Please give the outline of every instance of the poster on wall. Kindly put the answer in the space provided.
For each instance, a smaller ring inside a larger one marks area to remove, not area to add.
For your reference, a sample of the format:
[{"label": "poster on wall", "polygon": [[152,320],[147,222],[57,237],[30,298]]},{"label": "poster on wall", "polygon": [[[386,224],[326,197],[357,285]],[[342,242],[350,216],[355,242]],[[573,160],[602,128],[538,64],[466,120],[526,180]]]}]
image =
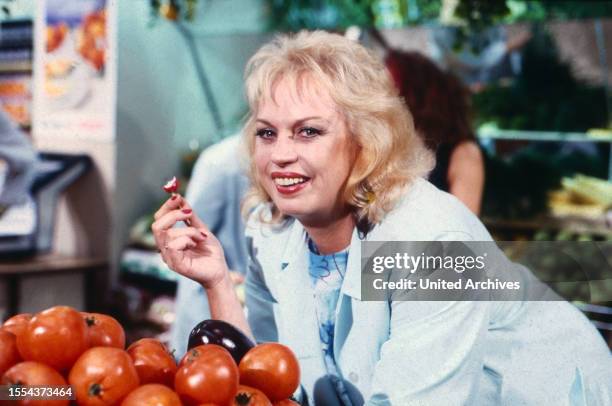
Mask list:
[{"label": "poster on wall", "polygon": [[33,34],[32,14],[28,18],[0,22],[0,104],[3,110],[8,113],[9,117],[23,129],[29,132],[31,125],[32,95],[32,82]]},{"label": "poster on wall", "polygon": [[115,44],[115,12],[112,0],[45,0],[39,2],[36,11],[34,72],[35,76],[33,130],[34,138],[59,136],[77,139],[90,139],[102,141],[114,138],[115,125],[116,75],[114,60]]},{"label": "poster on wall", "polygon": [[0,104],[9,117],[23,129],[27,131],[31,126],[31,115],[30,111],[31,97],[31,77],[30,73],[0,73]]}]

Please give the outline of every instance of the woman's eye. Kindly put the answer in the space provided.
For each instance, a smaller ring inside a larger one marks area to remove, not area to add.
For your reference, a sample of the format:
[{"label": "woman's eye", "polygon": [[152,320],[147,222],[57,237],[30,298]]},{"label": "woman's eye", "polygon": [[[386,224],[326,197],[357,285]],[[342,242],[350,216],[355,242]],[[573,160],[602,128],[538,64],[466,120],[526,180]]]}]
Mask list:
[{"label": "woman's eye", "polygon": [[315,128],[310,127],[306,127],[301,129],[300,130],[300,134],[306,137],[314,137],[318,135],[321,135],[322,132],[319,130]]},{"label": "woman's eye", "polygon": [[266,128],[265,129],[261,129],[257,130],[256,135],[257,136],[265,139],[269,139],[273,137],[275,134],[273,130]]}]

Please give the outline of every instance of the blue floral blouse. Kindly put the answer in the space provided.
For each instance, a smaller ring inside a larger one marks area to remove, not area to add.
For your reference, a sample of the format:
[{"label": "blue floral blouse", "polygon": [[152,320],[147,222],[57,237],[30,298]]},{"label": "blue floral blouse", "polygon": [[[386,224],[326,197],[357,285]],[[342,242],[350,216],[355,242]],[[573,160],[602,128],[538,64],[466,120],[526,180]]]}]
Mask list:
[{"label": "blue floral blouse", "polygon": [[339,371],[336,364],[333,348],[335,320],[335,314],[341,286],[346,270],[348,255],[348,249],[340,252],[327,255],[320,255],[313,242],[309,240],[310,255],[309,260],[309,271],[314,293],[315,305],[319,326],[319,332],[324,361],[328,375],[332,382],[340,399],[345,406],[351,406],[352,404],[348,396]]}]

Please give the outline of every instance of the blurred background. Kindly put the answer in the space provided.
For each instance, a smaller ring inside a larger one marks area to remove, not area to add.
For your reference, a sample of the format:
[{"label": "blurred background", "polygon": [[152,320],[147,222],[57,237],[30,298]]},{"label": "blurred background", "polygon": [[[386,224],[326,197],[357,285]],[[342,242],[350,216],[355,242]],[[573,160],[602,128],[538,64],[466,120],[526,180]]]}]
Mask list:
[{"label": "blurred background", "polygon": [[[483,188],[477,192],[478,214],[497,241],[612,242],[612,104],[612,1],[418,0],[0,0],[0,101],[7,120],[0,141],[0,313],[3,321],[16,313],[33,312],[58,304],[112,314],[122,322],[129,337],[155,336],[167,342],[177,315],[177,278],[161,261],[149,232],[153,213],[167,197],[160,186],[176,174],[184,192],[201,151],[239,132],[247,110],[242,87],[244,64],[257,48],[278,33],[318,28],[344,34],[362,43],[384,58],[393,53],[420,53],[444,73],[452,74],[468,92],[469,123],[479,149],[484,175]],[[576,303],[611,343],[612,316],[610,280],[603,277],[599,288],[609,293],[598,296],[587,290]],[[548,271],[556,272],[562,267],[552,259],[544,262]],[[224,164],[237,167],[242,163],[237,159]],[[204,196],[214,204],[216,195]],[[239,277],[236,290],[242,294]]]}]

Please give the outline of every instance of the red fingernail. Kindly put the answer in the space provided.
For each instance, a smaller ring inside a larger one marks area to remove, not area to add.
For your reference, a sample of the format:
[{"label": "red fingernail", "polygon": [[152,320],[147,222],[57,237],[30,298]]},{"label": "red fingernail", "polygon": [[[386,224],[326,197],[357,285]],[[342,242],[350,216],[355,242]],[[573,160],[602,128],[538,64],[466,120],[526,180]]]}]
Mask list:
[{"label": "red fingernail", "polygon": [[207,236],[207,234],[203,232],[199,233],[203,236],[202,237],[206,238]]},{"label": "red fingernail", "polygon": [[189,214],[193,211],[190,209],[184,209],[181,211],[185,214]]},{"label": "red fingernail", "polygon": [[175,200],[178,196],[179,195],[173,194],[171,198],[171,200]]}]

